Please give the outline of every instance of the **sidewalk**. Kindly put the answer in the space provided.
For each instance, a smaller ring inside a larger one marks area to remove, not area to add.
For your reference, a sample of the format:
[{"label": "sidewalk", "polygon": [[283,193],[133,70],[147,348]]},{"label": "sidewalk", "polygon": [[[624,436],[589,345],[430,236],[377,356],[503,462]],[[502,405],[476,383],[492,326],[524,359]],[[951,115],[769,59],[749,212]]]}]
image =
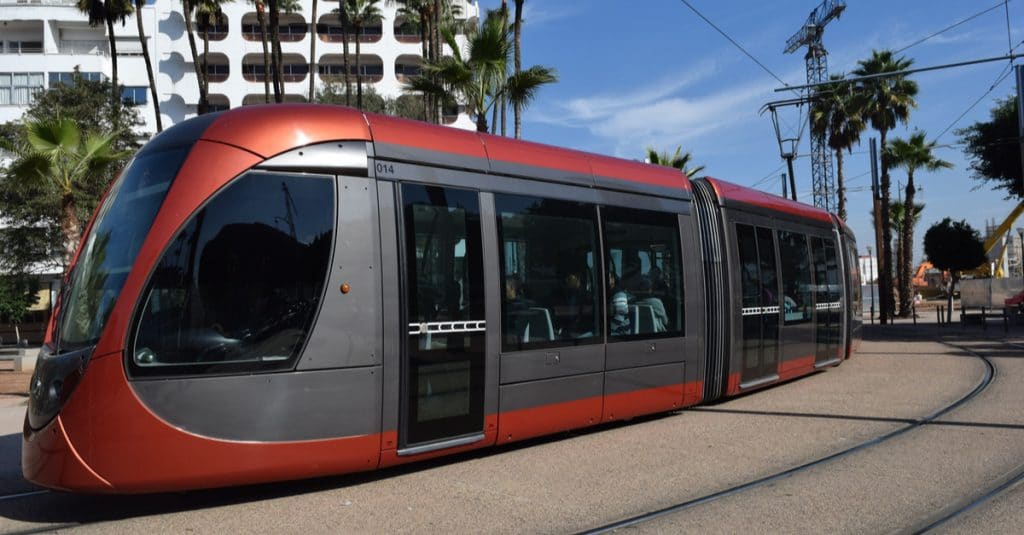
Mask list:
[{"label": "sidewalk", "polygon": [[18,372],[13,371],[13,361],[0,361],[0,397],[14,396],[21,397],[27,397],[28,393],[29,383],[32,375],[32,371]]}]

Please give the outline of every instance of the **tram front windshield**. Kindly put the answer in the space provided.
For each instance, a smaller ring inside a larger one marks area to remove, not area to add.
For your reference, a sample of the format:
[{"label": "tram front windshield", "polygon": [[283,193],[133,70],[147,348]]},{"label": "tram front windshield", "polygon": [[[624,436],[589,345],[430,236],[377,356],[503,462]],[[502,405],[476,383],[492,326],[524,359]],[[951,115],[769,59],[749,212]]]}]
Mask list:
[{"label": "tram front windshield", "polygon": [[187,145],[149,152],[144,150],[134,158],[113,186],[99,209],[91,231],[83,244],[64,293],[55,338],[58,352],[63,353],[85,348],[96,344],[134,262],[173,180],[191,147]]}]

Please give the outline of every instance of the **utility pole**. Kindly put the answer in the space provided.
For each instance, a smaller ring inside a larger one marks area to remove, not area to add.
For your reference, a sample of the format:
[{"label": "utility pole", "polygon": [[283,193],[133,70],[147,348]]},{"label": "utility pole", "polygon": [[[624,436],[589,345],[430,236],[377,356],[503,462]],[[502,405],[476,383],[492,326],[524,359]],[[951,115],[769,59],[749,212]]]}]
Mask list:
[{"label": "utility pole", "polygon": [[[877,256],[877,260],[876,265],[880,268],[886,264],[883,261],[884,248],[878,246],[883,240],[882,236],[881,203],[879,191],[879,186],[877,142],[873,137],[869,139],[871,163],[872,189],[872,197],[875,231],[875,248]],[[886,278],[876,275],[876,286],[878,286],[879,296],[883,296],[885,291],[892,291],[887,288],[887,284],[883,285]],[[888,318],[886,310],[884,306],[879,306],[879,320],[881,324],[886,324]]]},{"label": "utility pole", "polygon": [[[1018,126],[1019,130],[1018,135],[1020,146],[1022,168],[1024,168],[1024,65],[1016,65],[1015,68],[1017,88],[1018,122]],[[1024,191],[1024,184],[1021,184],[1021,191]]]},{"label": "utility pole", "polygon": [[[843,0],[823,0],[810,14],[802,28],[787,40],[784,52],[791,53],[803,46],[807,45],[806,62],[806,74],[808,85],[828,81],[827,60],[827,52],[823,45],[822,36],[825,26],[834,19],[838,18],[847,6]],[[836,188],[833,173],[831,154],[827,145],[824,133],[817,135],[811,134],[810,141],[811,149],[813,204],[830,212],[836,209]],[[812,100],[808,120],[812,120],[814,105]],[[813,89],[807,88],[805,95],[809,100]]]}]

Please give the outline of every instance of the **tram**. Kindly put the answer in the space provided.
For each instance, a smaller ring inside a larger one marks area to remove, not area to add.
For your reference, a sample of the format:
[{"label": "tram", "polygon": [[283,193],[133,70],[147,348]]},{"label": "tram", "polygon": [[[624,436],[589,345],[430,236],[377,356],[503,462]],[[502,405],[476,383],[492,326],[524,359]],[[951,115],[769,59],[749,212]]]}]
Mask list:
[{"label": "tram", "polygon": [[854,236],[840,220],[819,209],[711,178],[690,180],[678,170],[329,106],[297,104],[247,107],[190,119],[154,137],[140,150],[109,190],[88,227],[54,311],[32,380],[23,436],[24,477],[46,487],[87,493],[137,493],[229,486],[370,470],[710,402],[835,366],[853,353],[860,335],[861,297]]}]

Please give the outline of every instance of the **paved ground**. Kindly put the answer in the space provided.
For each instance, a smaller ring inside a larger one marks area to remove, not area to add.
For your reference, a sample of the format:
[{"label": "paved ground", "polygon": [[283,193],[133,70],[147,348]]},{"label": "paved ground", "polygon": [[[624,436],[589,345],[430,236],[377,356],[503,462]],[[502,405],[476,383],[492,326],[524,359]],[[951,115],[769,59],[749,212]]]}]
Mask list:
[{"label": "paved ground", "polygon": [[[668,506],[795,466],[899,428],[961,397],[978,383],[985,369],[979,361],[934,340],[936,326],[872,328],[857,357],[823,373],[727,402],[640,421],[366,475],[223,490],[140,497],[83,497],[56,493],[0,502],[0,532],[46,529],[89,522],[75,531],[96,532],[392,532],[572,532]],[[964,341],[995,354],[999,376],[985,394],[935,424],[916,429],[900,438],[786,480],[641,526],[643,532],[868,532],[905,530],[979,493],[1024,463],[1024,388],[1024,351],[997,341]],[[944,527],[952,532],[1017,532],[1024,515],[1024,484]],[[0,398],[0,495],[26,490],[18,465],[23,397]],[[981,330],[961,331],[957,325],[943,331],[981,336]],[[989,329],[987,336],[1002,336],[1001,329]]]}]

